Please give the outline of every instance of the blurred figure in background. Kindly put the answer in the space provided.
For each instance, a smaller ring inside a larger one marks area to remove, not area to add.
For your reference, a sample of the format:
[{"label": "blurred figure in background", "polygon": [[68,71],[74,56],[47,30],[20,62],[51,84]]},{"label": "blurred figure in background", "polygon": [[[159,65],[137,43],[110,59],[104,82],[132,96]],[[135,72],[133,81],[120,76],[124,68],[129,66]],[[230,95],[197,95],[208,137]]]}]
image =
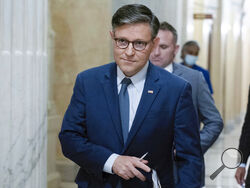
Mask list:
[{"label": "blurred figure in background", "polygon": [[[177,45],[177,33],[175,28],[166,22],[162,22],[157,37],[159,37],[159,43],[153,51],[150,56],[150,61],[155,65],[159,66],[172,73],[185,79],[191,84],[192,88],[192,97],[194,105],[200,121],[205,125],[200,132],[200,141],[203,154],[207,151],[209,147],[213,144],[218,137],[221,132],[223,128],[223,122],[221,117],[215,105],[212,97],[205,80],[203,76],[199,71],[193,70],[180,64],[175,63],[174,60],[179,48],[179,45]],[[201,187],[204,186],[205,172],[204,163],[203,166],[202,182]],[[178,169],[178,157],[177,159],[177,171]]]},{"label": "blurred figure in background", "polygon": [[183,46],[181,52],[181,57],[183,60],[182,64],[186,66],[195,70],[197,70],[203,73],[203,75],[208,85],[209,89],[211,93],[212,94],[213,94],[213,90],[212,85],[210,80],[210,76],[209,72],[205,69],[197,65],[196,62],[197,62],[200,48],[198,43],[195,41],[187,41]]},{"label": "blurred figure in background", "polygon": [[242,128],[241,137],[240,135],[239,149],[242,153],[243,155],[243,159],[242,163],[238,169],[237,170],[235,176],[236,179],[239,184],[242,185],[245,183],[245,187],[248,188],[250,188],[250,169],[249,167],[246,179],[245,181],[244,179],[246,171],[246,165],[248,158],[250,154],[250,87],[249,85],[248,103],[247,107],[247,111],[245,117],[244,123]]}]

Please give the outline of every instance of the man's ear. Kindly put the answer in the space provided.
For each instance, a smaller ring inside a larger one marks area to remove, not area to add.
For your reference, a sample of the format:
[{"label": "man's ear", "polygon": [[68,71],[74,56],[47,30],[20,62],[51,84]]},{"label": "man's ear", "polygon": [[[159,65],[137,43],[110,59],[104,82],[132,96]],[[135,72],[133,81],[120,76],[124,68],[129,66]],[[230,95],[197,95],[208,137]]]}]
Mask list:
[{"label": "man's ear", "polygon": [[157,46],[160,40],[160,38],[159,37],[155,37],[153,40],[153,48],[154,50]]},{"label": "man's ear", "polygon": [[180,46],[176,44],[175,46],[175,50],[174,53],[176,57],[177,52],[178,54],[179,48]]},{"label": "man's ear", "polygon": [[111,29],[109,32],[110,32],[110,35],[113,40],[114,38],[114,33]]}]

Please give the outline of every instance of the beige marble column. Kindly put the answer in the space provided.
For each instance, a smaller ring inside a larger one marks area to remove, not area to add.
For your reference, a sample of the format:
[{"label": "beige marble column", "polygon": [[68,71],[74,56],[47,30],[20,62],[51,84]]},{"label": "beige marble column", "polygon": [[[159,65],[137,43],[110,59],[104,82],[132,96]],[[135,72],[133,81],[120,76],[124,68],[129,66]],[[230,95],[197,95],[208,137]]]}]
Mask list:
[{"label": "beige marble column", "polygon": [[242,112],[245,113],[247,107],[248,95],[248,90],[250,83],[250,55],[249,51],[250,47],[250,38],[249,34],[250,30],[250,21],[249,23],[250,17],[250,11],[249,13],[250,7],[250,1],[244,1],[242,12],[242,24],[241,33],[242,53],[239,55],[242,55],[242,77],[243,77],[241,85],[242,90],[242,94],[243,98],[241,106],[242,106]]},{"label": "beige marble column", "polygon": [[57,0],[49,0],[49,6],[51,18],[51,29],[48,31],[52,31],[50,36],[49,49],[51,55],[49,69],[49,94],[48,117],[48,188],[57,188],[58,182],[60,180],[59,187],[61,188],[68,187],[66,188],[77,187],[74,182],[76,174],[78,170],[78,166],[74,163],[64,157],[61,152],[61,147],[57,137],[60,129],[63,116],[70,101],[76,76],[80,72],[89,68],[105,64],[111,62],[111,40],[109,32],[111,28],[111,22],[112,8],[111,0],[83,0],[79,1]]},{"label": "beige marble column", "polygon": [[54,45],[55,33],[51,27],[50,23],[48,29],[48,60],[49,64],[48,67],[48,81],[49,79],[48,86],[48,122],[47,151],[48,149],[47,156],[47,188],[59,188],[61,181],[61,176],[56,167],[56,150],[58,139],[59,126],[61,122],[62,117],[57,113],[54,97],[54,71],[55,73],[54,64]]},{"label": "beige marble column", "polygon": [[46,188],[46,180],[47,126],[47,43],[47,0],[39,0],[35,1],[31,0],[18,1],[2,0],[0,2],[0,91],[0,128],[1,130],[0,143],[1,152],[0,157],[0,183],[2,188]]}]

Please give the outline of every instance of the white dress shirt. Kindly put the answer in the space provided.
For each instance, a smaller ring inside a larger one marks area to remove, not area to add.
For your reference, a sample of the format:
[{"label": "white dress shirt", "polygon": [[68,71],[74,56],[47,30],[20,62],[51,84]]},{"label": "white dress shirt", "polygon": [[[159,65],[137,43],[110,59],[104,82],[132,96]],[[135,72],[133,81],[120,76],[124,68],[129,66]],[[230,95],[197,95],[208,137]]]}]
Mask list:
[{"label": "white dress shirt", "polygon": [[173,73],[173,64],[172,63],[168,65],[164,68],[164,69],[171,73]]}]

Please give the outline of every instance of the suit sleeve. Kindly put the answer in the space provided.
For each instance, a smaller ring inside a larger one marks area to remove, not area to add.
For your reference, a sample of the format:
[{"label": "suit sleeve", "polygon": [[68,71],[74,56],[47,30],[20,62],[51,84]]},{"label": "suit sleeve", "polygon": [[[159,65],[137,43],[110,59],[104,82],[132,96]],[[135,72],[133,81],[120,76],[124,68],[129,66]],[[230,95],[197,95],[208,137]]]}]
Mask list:
[{"label": "suit sleeve", "polygon": [[176,112],[174,134],[174,139],[176,151],[176,159],[179,163],[177,164],[179,181],[176,186],[178,188],[188,187],[193,188],[200,188],[201,182],[202,160],[202,154],[200,145],[198,120],[196,114],[193,104],[191,93],[191,87],[189,83],[186,83],[185,87],[184,87],[177,106]]},{"label": "suit sleeve", "polygon": [[86,103],[84,87],[83,81],[78,74],[75,85],[73,94],[69,105],[64,117],[61,130],[59,134],[59,138],[61,143],[63,153],[66,157],[70,159],[76,163],[88,173],[97,177],[102,178],[102,173],[103,167],[106,161],[112,153],[111,151],[104,147],[91,143],[88,138],[86,124]]},{"label": "suit sleeve", "polygon": [[210,146],[214,143],[220,134],[223,128],[223,122],[219,112],[216,107],[214,103],[214,101],[210,92],[208,88],[205,80],[202,74],[200,72],[199,76],[198,81],[199,82],[197,98],[198,113],[200,120],[204,125],[200,133],[201,146],[203,154],[207,151]]},{"label": "suit sleeve", "polygon": [[247,163],[247,160],[250,154],[250,86],[249,89],[249,93],[248,98],[247,111],[245,117],[244,123],[242,129],[241,135],[240,138],[239,149],[242,153],[243,154],[243,158],[242,162],[245,163]]}]

